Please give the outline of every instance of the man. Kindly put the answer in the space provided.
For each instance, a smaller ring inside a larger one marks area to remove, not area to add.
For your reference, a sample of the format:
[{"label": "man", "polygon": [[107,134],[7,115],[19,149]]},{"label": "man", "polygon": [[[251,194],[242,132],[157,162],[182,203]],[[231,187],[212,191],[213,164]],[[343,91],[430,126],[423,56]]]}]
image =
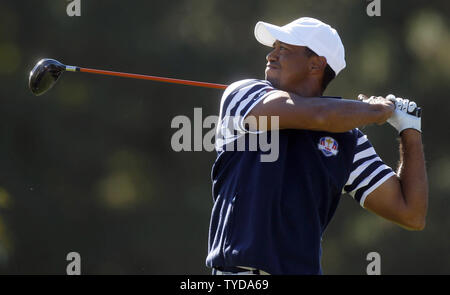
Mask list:
[{"label": "man", "polygon": [[[209,237],[209,252],[205,264],[213,270],[213,274],[321,274],[321,246],[322,234],[333,216],[342,193],[348,193],[364,208],[409,230],[422,230],[425,225],[428,195],[428,188],[421,137],[420,117],[410,115],[418,109],[416,103],[390,95],[388,98],[359,96],[360,101],[321,96],[327,85],[345,67],[344,48],[337,32],[327,24],[312,18],[301,18],[281,27],[258,21],[254,34],[259,42],[274,49],[267,55],[266,80],[251,79],[235,82],[226,89],[222,97],[216,145],[218,153],[212,172],[214,205],[211,218]],[[396,173],[379,158],[366,136],[357,127],[375,123],[382,124],[387,121],[398,130],[400,137],[400,164]],[[233,148],[233,142],[265,134],[278,140],[279,154],[275,161],[261,161],[262,149],[240,151]],[[262,125],[260,118],[277,118]]]}]

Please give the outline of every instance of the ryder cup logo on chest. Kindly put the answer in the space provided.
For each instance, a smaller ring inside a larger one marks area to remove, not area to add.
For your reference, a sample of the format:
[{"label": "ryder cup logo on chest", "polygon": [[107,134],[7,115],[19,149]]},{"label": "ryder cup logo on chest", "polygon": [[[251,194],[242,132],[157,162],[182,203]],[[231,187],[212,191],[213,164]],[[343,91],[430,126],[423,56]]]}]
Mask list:
[{"label": "ryder cup logo on chest", "polygon": [[338,154],[338,143],[334,138],[330,137],[321,137],[318,144],[318,148],[326,157],[335,156]]}]

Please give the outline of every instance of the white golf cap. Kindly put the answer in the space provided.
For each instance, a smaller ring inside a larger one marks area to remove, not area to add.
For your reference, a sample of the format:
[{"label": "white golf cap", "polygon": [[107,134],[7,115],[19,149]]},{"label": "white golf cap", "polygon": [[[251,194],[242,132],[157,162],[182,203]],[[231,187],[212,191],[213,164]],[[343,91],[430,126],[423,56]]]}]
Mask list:
[{"label": "white golf cap", "polygon": [[314,51],[317,55],[325,57],[329,65],[334,71],[336,75],[346,67],[344,46],[336,30],[330,26],[316,19],[308,17],[302,17],[282,27],[260,21],[255,25],[255,37],[261,44],[272,47],[276,40],[292,45],[301,46],[305,46]]}]

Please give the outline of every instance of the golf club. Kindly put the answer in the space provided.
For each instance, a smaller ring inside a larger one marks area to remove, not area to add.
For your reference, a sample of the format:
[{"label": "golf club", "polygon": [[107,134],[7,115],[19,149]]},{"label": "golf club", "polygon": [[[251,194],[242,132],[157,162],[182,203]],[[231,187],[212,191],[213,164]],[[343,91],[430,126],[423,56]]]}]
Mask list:
[{"label": "golf club", "polygon": [[62,73],[66,71],[73,72],[82,72],[96,74],[131,78],[179,84],[209,88],[224,89],[228,86],[227,85],[212,83],[194,81],[170,78],[144,75],[119,72],[110,71],[70,66],[65,65],[54,59],[44,58],[39,61],[30,72],[29,77],[29,86],[31,91],[34,95],[39,96],[43,94],[53,87],[53,86],[58,80]]},{"label": "golf club", "polygon": [[[62,73],[66,71],[73,72],[82,72],[96,74],[131,78],[179,84],[202,87],[220,89],[225,89],[228,85],[214,83],[202,82],[179,79],[145,75],[110,71],[78,67],[76,66],[67,66],[54,59],[44,58],[39,61],[30,72],[29,77],[29,85],[31,92],[37,96],[39,96],[43,94],[53,87],[53,86],[58,80]],[[421,108],[419,107],[409,114],[413,115],[417,117],[421,117]]]}]

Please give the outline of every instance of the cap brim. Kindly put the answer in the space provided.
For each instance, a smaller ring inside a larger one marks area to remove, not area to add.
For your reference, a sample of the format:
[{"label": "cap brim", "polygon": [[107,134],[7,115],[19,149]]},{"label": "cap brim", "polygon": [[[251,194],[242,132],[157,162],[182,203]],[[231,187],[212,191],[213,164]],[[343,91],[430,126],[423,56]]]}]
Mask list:
[{"label": "cap brim", "polygon": [[303,46],[303,44],[298,44],[298,40],[294,40],[290,33],[286,31],[281,27],[260,21],[256,24],[254,34],[257,41],[266,46],[272,47],[275,41],[278,40],[284,43],[300,46]]}]

